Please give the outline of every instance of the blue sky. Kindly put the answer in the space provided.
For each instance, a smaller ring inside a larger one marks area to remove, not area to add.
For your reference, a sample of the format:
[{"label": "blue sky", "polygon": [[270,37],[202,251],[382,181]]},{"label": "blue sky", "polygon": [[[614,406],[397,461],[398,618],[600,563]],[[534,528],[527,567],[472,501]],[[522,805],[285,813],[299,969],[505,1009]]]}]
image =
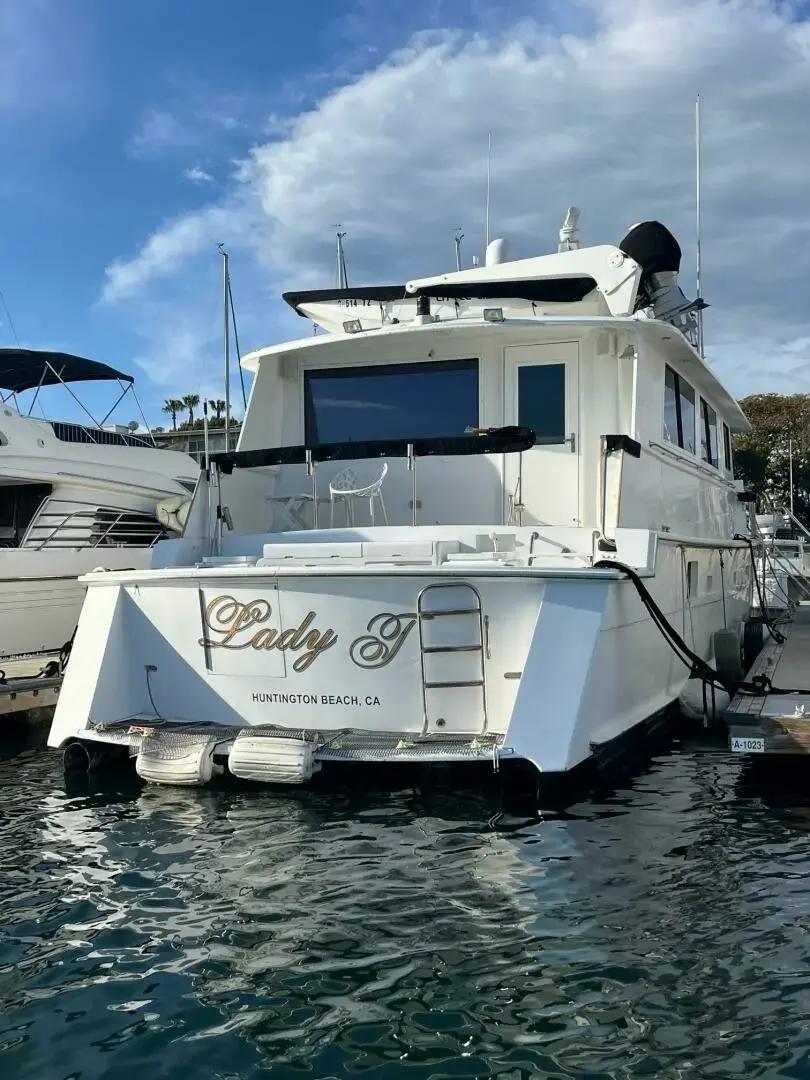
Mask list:
[{"label": "blue sky", "polygon": [[[573,0],[565,5],[523,0],[341,0],[280,4],[265,0],[195,1],[0,0],[0,141],[0,284],[23,345],[73,350],[134,372],[151,421],[166,396],[193,391],[221,396],[218,241],[229,246],[241,341],[245,349],[308,331],[278,298],[282,289],[330,284],[333,276],[333,222],[345,223],[350,280],[391,281],[450,268],[453,229],[464,226],[466,258],[480,248],[486,130],[493,130],[494,221],[523,256],[551,250],[567,204],[581,206],[583,243],[616,241],[638,219],[656,216],[674,228],[683,245],[685,289],[693,291],[692,116],[695,91],[704,98],[704,274],[709,354],[732,391],[810,389],[810,321],[804,292],[810,266],[810,142],[802,136],[810,92],[810,35],[806,7],[759,0]],[[14,345],[12,329],[0,311],[0,345]]]}]

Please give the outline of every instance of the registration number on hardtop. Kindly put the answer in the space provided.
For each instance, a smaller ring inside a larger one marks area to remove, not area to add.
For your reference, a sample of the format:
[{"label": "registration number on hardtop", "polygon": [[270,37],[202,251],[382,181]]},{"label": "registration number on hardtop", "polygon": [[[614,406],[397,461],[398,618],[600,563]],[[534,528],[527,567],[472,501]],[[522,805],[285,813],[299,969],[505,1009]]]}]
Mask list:
[{"label": "registration number on hardtop", "polygon": [[738,753],[765,753],[765,739],[762,737],[751,737],[731,736],[731,751]]}]

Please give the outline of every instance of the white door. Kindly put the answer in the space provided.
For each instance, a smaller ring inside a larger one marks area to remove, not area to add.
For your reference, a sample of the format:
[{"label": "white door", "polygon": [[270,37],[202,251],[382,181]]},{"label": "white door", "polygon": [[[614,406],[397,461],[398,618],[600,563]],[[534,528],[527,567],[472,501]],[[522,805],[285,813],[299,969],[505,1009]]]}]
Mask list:
[{"label": "white door", "polygon": [[562,343],[508,347],[505,351],[505,422],[531,428],[536,434],[536,446],[522,454],[505,455],[506,520],[514,524],[571,526],[580,524],[580,469],[578,347],[576,341]]}]

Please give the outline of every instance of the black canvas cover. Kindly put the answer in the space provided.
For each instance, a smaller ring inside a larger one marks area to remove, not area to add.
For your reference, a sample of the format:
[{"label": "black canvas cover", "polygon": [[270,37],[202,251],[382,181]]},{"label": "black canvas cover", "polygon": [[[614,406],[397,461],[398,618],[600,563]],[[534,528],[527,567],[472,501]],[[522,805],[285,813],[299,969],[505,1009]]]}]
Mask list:
[{"label": "black canvas cover", "polygon": [[485,430],[481,433],[439,438],[423,438],[411,440],[395,439],[322,444],[309,448],[303,445],[229,452],[212,455],[210,460],[225,474],[230,474],[234,468],[254,468],[290,464],[304,464],[310,451],[314,462],[406,457],[410,446],[415,457],[442,456],[467,456],[496,453],[513,453],[528,450],[535,444],[535,433],[527,428],[511,426]]},{"label": "black canvas cover", "polygon": [[117,380],[132,383],[133,377],[102,363],[67,353],[17,348],[0,348],[0,389],[17,393],[39,386],[53,385],[64,382]]}]

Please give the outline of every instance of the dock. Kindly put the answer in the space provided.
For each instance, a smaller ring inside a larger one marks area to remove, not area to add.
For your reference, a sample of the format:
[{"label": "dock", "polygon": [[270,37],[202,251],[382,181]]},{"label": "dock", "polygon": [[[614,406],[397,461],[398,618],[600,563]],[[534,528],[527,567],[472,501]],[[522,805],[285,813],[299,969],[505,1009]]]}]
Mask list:
[{"label": "dock", "polygon": [[747,675],[748,682],[758,675],[767,676],[773,687],[803,691],[795,694],[767,693],[757,696],[739,692],[732,700],[725,716],[731,752],[744,754],[810,755],[810,605],[803,604],[796,608],[793,620],[779,626],[784,642],[769,637]]},{"label": "dock", "polygon": [[10,661],[2,665],[2,669],[5,674],[5,681],[0,683],[0,720],[13,715],[55,706],[64,675],[60,672],[52,676],[44,676],[39,674],[51,661],[55,661],[58,669],[59,653],[52,656],[40,656],[18,660]]}]

